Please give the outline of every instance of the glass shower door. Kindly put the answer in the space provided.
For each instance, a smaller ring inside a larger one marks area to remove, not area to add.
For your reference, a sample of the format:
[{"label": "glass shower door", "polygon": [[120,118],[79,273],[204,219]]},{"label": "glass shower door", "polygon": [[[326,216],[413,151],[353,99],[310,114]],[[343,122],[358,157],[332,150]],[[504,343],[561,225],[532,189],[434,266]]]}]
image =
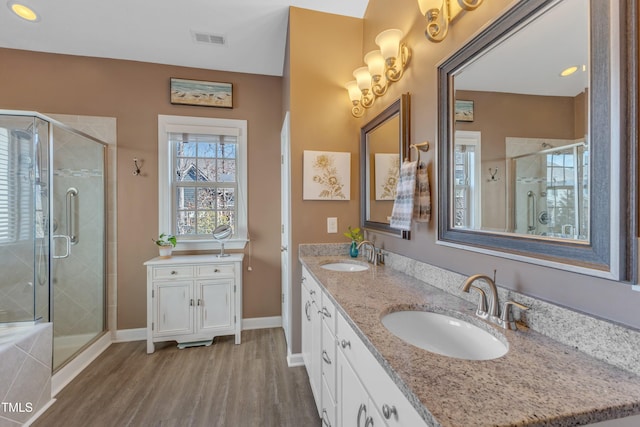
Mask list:
[{"label": "glass shower door", "polygon": [[52,286],[52,318],[54,327],[53,352],[53,370],[57,369],[78,352],[102,334],[105,329],[105,214],[105,149],[103,145],[89,138],[61,127],[54,125],[52,129],[51,142],[53,156],[51,202],[52,234],[51,272]]}]

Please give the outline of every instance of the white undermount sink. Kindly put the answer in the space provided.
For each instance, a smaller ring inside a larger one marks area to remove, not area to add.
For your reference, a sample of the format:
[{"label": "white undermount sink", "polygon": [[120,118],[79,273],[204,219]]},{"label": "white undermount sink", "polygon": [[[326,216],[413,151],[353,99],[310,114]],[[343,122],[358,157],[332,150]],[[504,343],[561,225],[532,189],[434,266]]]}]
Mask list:
[{"label": "white undermount sink", "polygon": [[327,270],[345,272],[355,272],[367,270],[369,268],[368,265],[362,263],[348,262],[343,262],[331,262],[321,265],[321,267]]},{"label": "white undermount sink", "polygon": [[508,346],[491,334],[483,329],[465,321],[443,314],[426,311],[396,311],[383,316],[381,320],[384,326],[393,334],[408,343],[431,352],[450,357],[469,360],[488,360],[498,358],[507,353]]}]

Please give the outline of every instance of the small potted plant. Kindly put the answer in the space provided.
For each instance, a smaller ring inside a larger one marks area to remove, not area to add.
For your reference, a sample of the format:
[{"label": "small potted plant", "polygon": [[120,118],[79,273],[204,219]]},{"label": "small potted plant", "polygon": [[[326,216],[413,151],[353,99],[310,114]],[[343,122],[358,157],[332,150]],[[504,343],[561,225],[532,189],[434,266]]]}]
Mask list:
[{"label": "small potted plant", "polygon": [[177,242],[176,237],[172,235],[168,235],[164,233],[159,235],[158,239],[152,239],[159,248],[159,255],[163,258],[167,258],[171,257],[172,249],[176,246]]},{"label": "small potted plant", "polygon": [[365,239],[359,227],[352,228],[350,225],[347,232],[343,233],[345,237],[351,239],[351,245],[349,251],[350,256],[355,258],[359,255],[358,244]]}]

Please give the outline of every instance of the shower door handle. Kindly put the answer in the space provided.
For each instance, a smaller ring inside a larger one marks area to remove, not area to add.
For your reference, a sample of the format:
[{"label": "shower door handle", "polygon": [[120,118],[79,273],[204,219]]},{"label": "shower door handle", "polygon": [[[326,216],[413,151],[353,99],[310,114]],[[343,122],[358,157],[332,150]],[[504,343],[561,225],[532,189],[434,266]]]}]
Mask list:
[{"label": "shower door handle", "polygon": [[[55,235],[52,237],[52,241],[54,244],[54,252],[53,250],[54,255],[51,257],[54,259],[60,259],[69,257],[71,250],[71,240],[70,236],[66,235]],[[55,243],[56,239],[63,239],[65,242],[66,249],[66,253],[63,255],[55,255]]]},{"label": "shower door handle", "polygon": [[78,243],[78,237],[75,233],[76,223],[76,216],[74,199],[78,196],[78,191],[75,187],[70,187],[66,193],[66,223],[67,233],[70,239],[70,243],[74,245]]}]

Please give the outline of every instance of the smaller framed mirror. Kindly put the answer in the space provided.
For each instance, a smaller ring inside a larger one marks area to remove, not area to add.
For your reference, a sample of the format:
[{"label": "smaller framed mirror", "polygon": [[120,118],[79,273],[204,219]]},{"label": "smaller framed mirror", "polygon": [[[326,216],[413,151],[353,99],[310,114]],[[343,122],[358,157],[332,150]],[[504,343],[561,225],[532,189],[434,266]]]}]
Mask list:
[{"label": "smaller framed mirror", "polygon": [[404,94],[361,129],[360,173],[361,191],[361,224],[365,229],[385,232],[406,239],[410,239],[410,232],[398,230],[390,228],[390,219],[394,201],[400,166],[403,158],[407,156],[410,142],[409,134],[410,100],[410,94]]}]

